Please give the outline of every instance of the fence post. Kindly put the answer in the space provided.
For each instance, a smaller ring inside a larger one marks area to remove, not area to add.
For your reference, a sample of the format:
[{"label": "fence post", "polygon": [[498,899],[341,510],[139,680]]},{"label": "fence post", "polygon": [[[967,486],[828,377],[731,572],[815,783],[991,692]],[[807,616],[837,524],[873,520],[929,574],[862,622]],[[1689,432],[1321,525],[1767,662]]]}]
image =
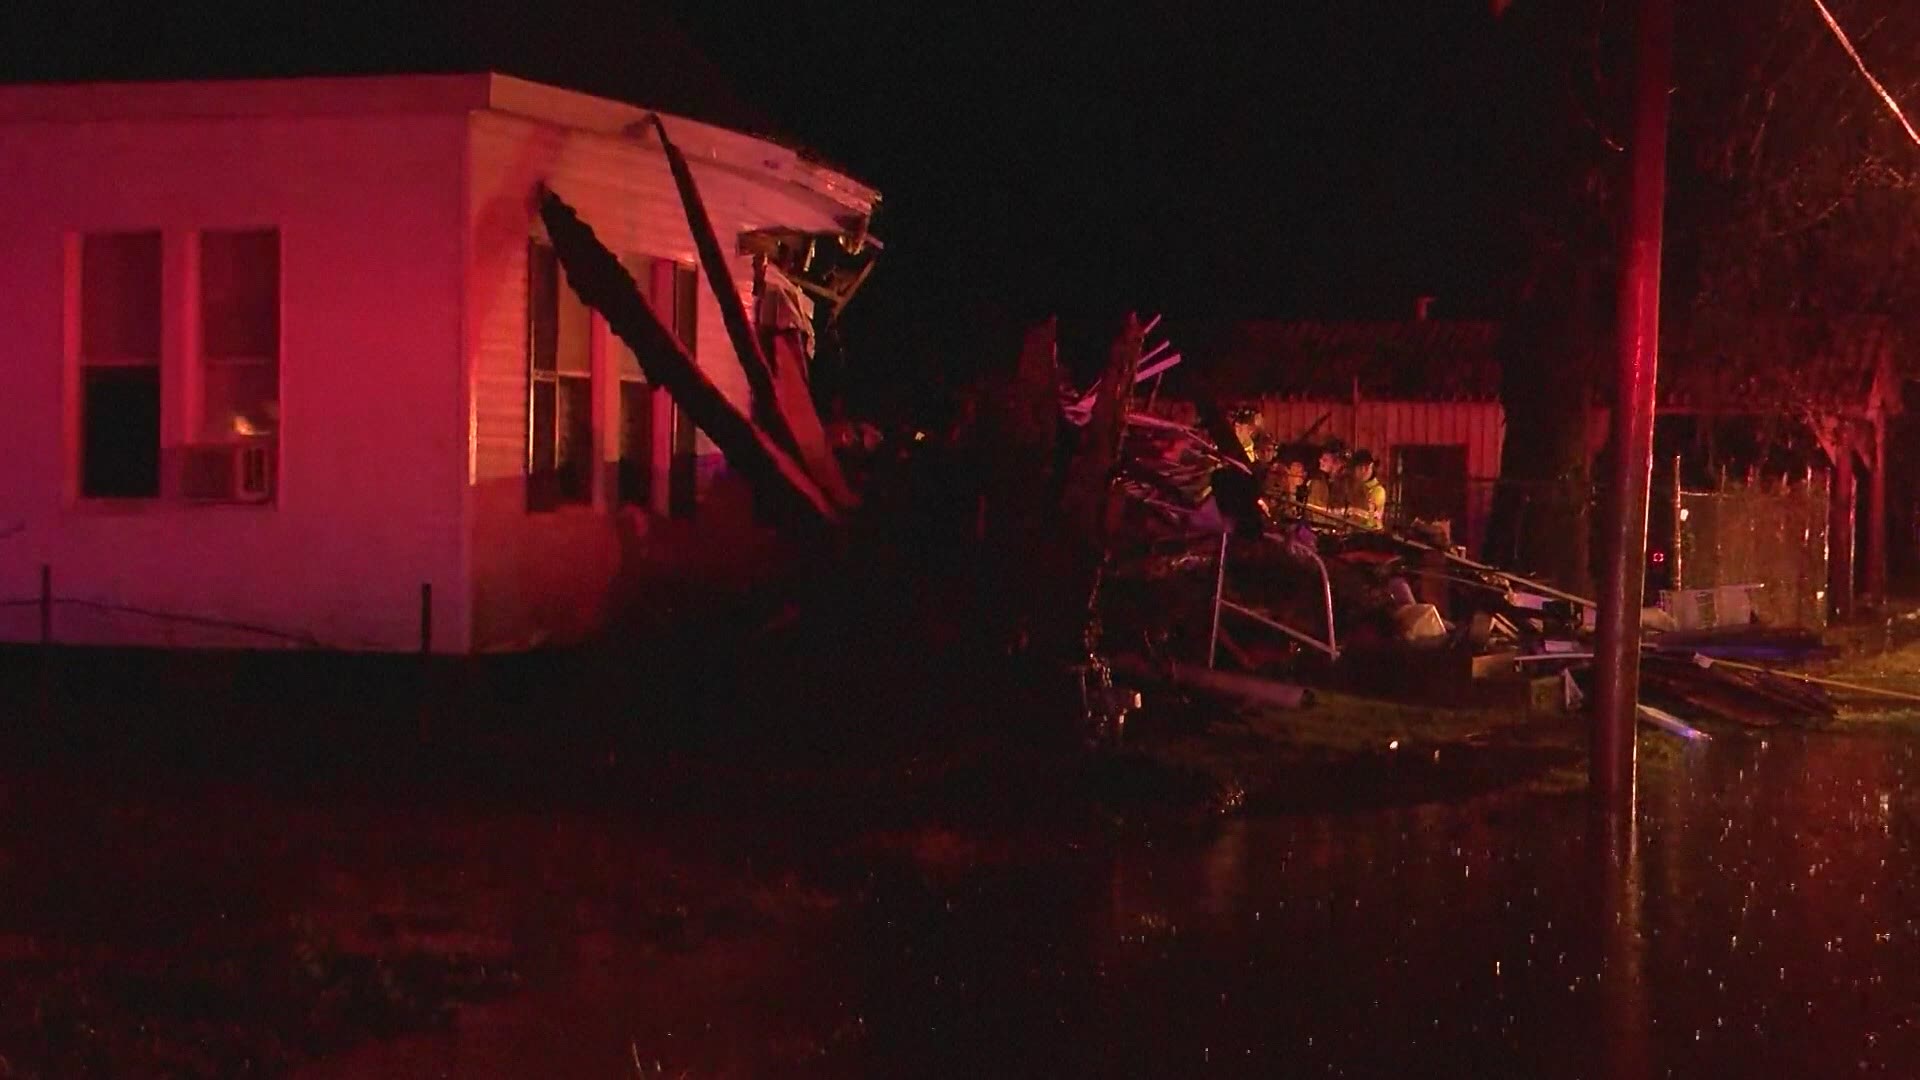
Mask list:
[{"label": "fence post", "polygon": [[37,712],[43,728],[52,720],[52,662],[51,648],[53,636],[52,615],[52,573],[50,564],[42,563],[40,570],[40,591],[39,602],[40,624],[40,645],[36,675]]},{"label": "fence post", "polygon": [[431,583],[422,583],[420,589],[420,630],[417,693],[418,698],[417,735],[419,741],[423,743],[429,738],[433,696],[433,684],[431,668],[432,654],[432,589]]},{"label": "fence post", "polygon": [[420,590],[420,651],[422,655],[430,655],[432,646],[432,587],[430,583],[422,583]]},{"label": "fence post", "polygon": [[1670,565],[1671,589],[1677,592],[1685,587],[1684,574],[1686,545],[1684,539],[1685,505],[1684,507],[1681,456],[1676,454],[1672,459],[1671,477],[1672,481],[1671,515],[1672,531]]}]

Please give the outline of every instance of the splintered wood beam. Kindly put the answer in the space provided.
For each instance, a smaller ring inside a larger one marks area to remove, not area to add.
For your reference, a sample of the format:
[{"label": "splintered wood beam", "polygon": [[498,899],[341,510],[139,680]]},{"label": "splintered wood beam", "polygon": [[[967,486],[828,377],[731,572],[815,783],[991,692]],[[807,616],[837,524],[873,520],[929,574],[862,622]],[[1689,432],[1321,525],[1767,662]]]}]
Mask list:
[{"label": "splintered wood beam", "polygon": [[853,297],[865,283],[877,265],[877,260],[870,258],[859,270],[852,281],[836,295],[832,296],[834,307],[829,319],[829,325],[837,324]]},{"label": "splintered wood beam", "polygon": [[1159,376],[1169,369],[1183,362],[1183,354],[1175,353],[1138,370],[1134,379],[1136,383]]},{"label": "splintered wood beam", "polygon": [[772,435],[739,410],[716,387],[648,304],[625,267],[561,197],[543,186],[537,191],[538,209],[568,283],[585,304],[602,315],[611,331],[631,349],[648,381],[663,388],[764,498],[791,518],[838,522],[840,511],[797,460]]},{"label": "splintered wood beam", "polygon": [[850,510],[861,501],[846,482],[813,402],[804,371],[795,363],[778,364],[764,352],[742,301],[687,162],[656,113],[651,119],[673,174],[704,273],[717,300],[733,349],[748,379],[753,404],[752,417],[782,447],[798,457],[817,484],[836,505]]},{"label": "splintered wood beam", "polygon": [[1069,467],[1067,497],[1072,507],[1071,516],[1089,539],[1103,545],[1111,515],[1110,501],[1118,474],[1121,444],[1142,343],[1139,321],[1130,313],[1110,347],[1107,366],[1099,383],[1081,447]]}]

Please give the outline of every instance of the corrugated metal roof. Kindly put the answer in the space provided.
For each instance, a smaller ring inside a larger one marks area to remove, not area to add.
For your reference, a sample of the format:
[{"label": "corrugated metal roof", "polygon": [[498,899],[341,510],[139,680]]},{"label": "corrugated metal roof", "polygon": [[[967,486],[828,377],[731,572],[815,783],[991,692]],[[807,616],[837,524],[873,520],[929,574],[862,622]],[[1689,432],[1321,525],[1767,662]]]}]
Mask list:
[{"label": "corrugated metal roof", "polygon": [[1234,324],[1221,338],[1214,363],[1239,375],[1248,393],[1307,399],[1344,400],[1351,397],[1357,380],[1361,395],[1372,400],[1444,401],[1496,399],[1500,388],[1499,323],[1479,321],[1412,320],[1395,322],[1251,321]]}]

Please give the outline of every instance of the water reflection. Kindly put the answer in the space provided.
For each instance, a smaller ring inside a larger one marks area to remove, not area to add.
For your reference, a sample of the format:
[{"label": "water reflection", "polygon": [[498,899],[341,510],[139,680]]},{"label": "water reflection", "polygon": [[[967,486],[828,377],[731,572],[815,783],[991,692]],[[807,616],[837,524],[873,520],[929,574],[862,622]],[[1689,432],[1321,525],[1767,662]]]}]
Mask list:
[{"label": "water reflection", "polygon": [[[1165,1075],[1558,1077],[1912,1075],[1920,1058],[1920,870],[1912,851],[1920,825],[1913,737],[1781,733],[1716,740],[1669,766],[1641,769],[1637,811],[1612,824],[1591,815],[1584,797],[1509,796],[1375,811],[1245,818],[1201,838],[1098,844],[1035,842],[1025,855],[960,867],[858,863],[863,884],[829,924],[667,959],[614,940],[592,958],[602,977],[564,979],[552,999],[503,1006],[499,1019],[469,1025],[432,1059],[454,1075],[533,1075],[521,1066],[540,1061],[549,1075],[599,1075],[644,1048],[646,1075],[1050,1075]],[[336,1075],[431,1075],[432,1068],[378,1069],[362,1058]]]},{"label": "water reflection", "polygon": [[1600,1048],[1606,1076],[1625,1080],[1649,1075],[1649,1027],[1648,988],[1646,984],[1644,918],[1645,883],[1641,863],[1638,790],[1630,792],[1625,813],[1592,813],[1588,820],[1601,909],[1598,927],[1603,953],[1599,977],[1605,1012],[1605,1026]]},{"label": "water reflection", "polygon": [[[1747,1069],[1766,1075],[1825,1075],[1862,1070],[1909,1074],[1920,1042],[1920,923],[1916,922],[1914,742],[1908,737],[1781,733],[1762,740],[1719,742],[1643,779],[1638,812],[1615,823],[1589,816],[1582,801],[1494,799],[1458,806],[1241,822],[1193,853],[1143,847],[1124,851],[1114,869],[1115,934],[1107,955],[1150,1008],[1181,1016],[1175,1049],[1139,1048],[1169,1067],[1224,1046],[1260,1065],[1308,1075],[1424,1071],[1440,1060],[1468,1075],[1707,1075]],[[1180,928],[1154,948],[1123,930],[1147,924]],[[1211,1006],[1238,995],[1244,1004],[1231,1010]]]}]

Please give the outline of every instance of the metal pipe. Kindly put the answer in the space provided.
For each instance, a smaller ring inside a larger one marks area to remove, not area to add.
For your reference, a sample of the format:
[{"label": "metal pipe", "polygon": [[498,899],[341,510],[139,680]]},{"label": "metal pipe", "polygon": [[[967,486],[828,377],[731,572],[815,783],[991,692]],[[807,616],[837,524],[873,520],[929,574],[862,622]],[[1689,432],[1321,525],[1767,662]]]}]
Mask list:
[{"label": "metal pipe", "polygon": [[433,622],[432,599],[432,587],[430,583],[423,583],[420,588],[420,654],[425,655],[432,651]]},{"label": "metal pipe", "polygon": [[1592,793],[1612,814],[1631,813],[1634,787],[1640,624],[1645,578],[1646,537],[1658,355],[1660,282],[1672,28],[1671,0],[1639,0],[1635,23],[1636,75],[1628,197],[1628,222],[1624,232],[1618,308],[1618,386],[1613,418],[1614,454],[1610,512],[1603,526],[1605,575],[1597,618],[1596,702],[1589,763]]},{"label": "metal pipe", "polygon": [[1316,552],[1307,552],[1312,558],[1321,576],[1325,618],[1327,631],[1327,645],[1326,650],[1330,658],[1337,660],[1339,655],[1336,638],[1334,611],[1329,574],[1323,561]]},{"label": "metal pipe", "polygon": [[1220,616],[1223,603],[1224,582],[1228,550],[1229,532],[1224,530],[1220,535],[1218,556],[1216,567],[1216,584],[1213,601],[1212,622],[1207,663],[1209,669],[1215,667],[1217,654],[1220,628]]},{"label": "metal pipe", "polygon": [[1245,617],[1284,634],[1337,660],[1338,652],[1332,645],[1322,642],[1303,632],[1294,629],[1276,621],[1256,610],[1228,600],[1222,600],[1220,607]]}]

